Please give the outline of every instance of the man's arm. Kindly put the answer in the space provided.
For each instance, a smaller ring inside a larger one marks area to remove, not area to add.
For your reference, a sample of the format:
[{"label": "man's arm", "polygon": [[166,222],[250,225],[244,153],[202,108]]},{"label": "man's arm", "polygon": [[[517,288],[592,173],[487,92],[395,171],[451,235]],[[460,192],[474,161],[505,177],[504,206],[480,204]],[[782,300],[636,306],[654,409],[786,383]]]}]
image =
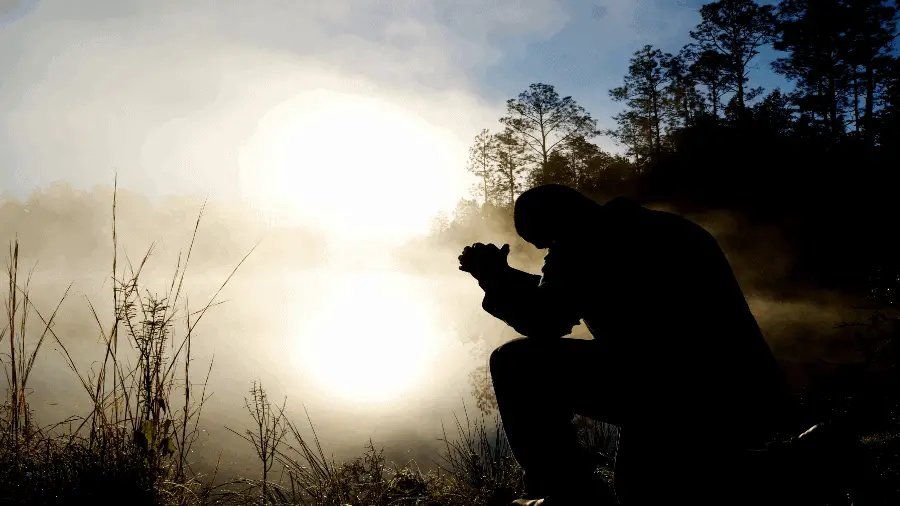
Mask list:
[{"label": "man's arm", "polygon": [[495,317],[508,323],[511,320],[515,320],[515,314],[519,312],[520,299],[536,292],[541,280],[541,276],[522,271],[506,266],[502,271],[493,276],[479,281],[479,286],[484,290],[485,294],[482,304],[483,309]]},{"label": "man's arm", "polygon": [[522,335],[529,337],[540,337],[557,338],[571,333],[573,327],[579,325],[581,317],[578,303],[577,288],[574,284],[576,279],[555,256],[548,254],[542,271],[544,276],[531,274],[508,267],[490,278],[482,280],[478,283],[486,293],[481,306],[490,314],[505,322]]}]

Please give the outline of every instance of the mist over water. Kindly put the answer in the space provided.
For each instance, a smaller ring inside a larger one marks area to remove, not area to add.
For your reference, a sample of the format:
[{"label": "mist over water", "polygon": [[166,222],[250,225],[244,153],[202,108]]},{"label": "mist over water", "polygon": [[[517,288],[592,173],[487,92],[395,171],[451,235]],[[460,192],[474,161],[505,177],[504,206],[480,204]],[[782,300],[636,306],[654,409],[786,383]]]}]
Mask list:
[{"label": "mist over water", "polygon": [[[219,461],[221,478],[257,475],[252,447],[227,429],[242,433],[253,424],[243,404],[253,381],[261,381],[274,403],[285,399],[288,416],[311,434],[305,419],[308,413],[326,452],[339,461],[356,457],[370,440],[397,464],[414,458],[423,469],[433,468],[441,450],[442,424],[452,430],[455,416],[477,415],[469,373],[486,362],[486,352],[517,334],[481,310],[481,290],[469,276],[456,269],[456,247],[366,236],[331,236],[309,224],[282,226],[267,224],[237,202],[220,201],[181,197],[153,201],[121,189],[117,201],[118,276],[139,265],[152,244],[153,250],[141,272],[142,285],[160,296],[169,290],[180,253],[184,262],[197,214],[204,209],[186,273],[174,328],[175,344],[184,337],[186,303],[192,314],[206,306],[243,256],[257,246],[218,295],[193,332],[190,375],[196,399],[209,371],[208,398],[200,419],[201,436],[194,447],[193,464],[198,471],[211,471]],[[6,200],[2,208],[4,237],[20,241],[20,271],[34,269],[29,288],[35,306],[47,319],[69,285],[73,284],[52,325],[82,374],[99,371],[105,346],[90,307],[95,308],[105,333],[113,323],[112,288],[111,192],[103,189],[81,192],[59,183],[34,194],[24,201]],[[756,288],[749,266],[758,261],[752,251],[728,251],[752,308],[779,358],[788,363],[822,355],[828,340],[822,339],[841,316],[826,299],[780,300]],[[89,398],[53,341],[48,339],[38,356],[30,384],[29,402],[42,426],[91,413]],[[512,254],[511,266],[539,273],[543,253],[533,249]],[[727,222],[700,216],[699,221],[727,243]],[[476,234],[484,242],[504,242],[504,235],[488,227]],[[31,315],[28,342],[33,344],[43,328],[39,317]],[[575,328],[573,337],[589,337],[583,325]],[[184,395],[177,385],[172,398]]]},{"label": "mist over water", "polygon": [[[370,239],[325,241],[327,253],[302,265],[289,265],[272,252],[278,248],[303,250],[303,243],[289,244],[284,235],[262,233],[262,242],[235,274],[194,329],[190,371],[194,397],[198,396],[210,364],[207,394],[212,394],[203,409],[199,427],[204,430],[194,451],[197,469],[211,469],[220,453],[225,474],[254,474],[252,447],[225,428],[242,432],[253,423],[243,404],[253,381],[261,380],[273,402],[287,399],[287,413],[303,428],[307,411],[326,450],[338,460],[356,457],[370,439],[397,462],[415,458],[426,469],[438,458],[441,423],[452,427],[454,414],[475,411],[470,395],[469,372],[483,363],[483,350],[470,342],[473,333],[465,329],[474,311],[480,311],[480,288],[450,262],[444,274],[422,275],[404,271],[392,260],[391,243]],[[104,350],[101,333],[91,311],[92,304],[106,333],[113,323],[110,260],[102,251],[95,251],[98,259],[90,269],[46,251],[30,256],[28,246],[45,245],[43,239],[31,240],[26,230],[20,263],[23,273],[35,265],[30,290],[35,305],[47,319],[71,282],[72,286],[52,325],[82,374],[99,370]],[[42,426],[91,413],[89,398],[53,341],[47,340],[35,364],[29,400]],[[233,248],[227,239],[220,246],[236,253],[223,261],[200,257],[204,238],[222,227],[213,211],[200,224],[193,258],[185,276],[180,306],[187,304],[192,314],[205,306],[249,248]],[[141,281],[149,290],[163,295],[170,287],[179,249],[185,254],[188,242],[177,243],[173,237],[156,238],[159,244],[142,270]],[[151,229],[139,235],[129,222],[130,207],[119,202],[120,249],[119,272],[130,263],[136,268],[145,252],[140,246],[152,244]],[[185,334],[185,308],[180,307],[174,326],[175,346]],[[39,317],[30,317],[29,343],[35,343],[42,329]],[[251,232],[231,224],[235,242]],[[190,232],[193,218],[186,215],[180,228]],[[177,385],[172,399],[184,396]]]}]

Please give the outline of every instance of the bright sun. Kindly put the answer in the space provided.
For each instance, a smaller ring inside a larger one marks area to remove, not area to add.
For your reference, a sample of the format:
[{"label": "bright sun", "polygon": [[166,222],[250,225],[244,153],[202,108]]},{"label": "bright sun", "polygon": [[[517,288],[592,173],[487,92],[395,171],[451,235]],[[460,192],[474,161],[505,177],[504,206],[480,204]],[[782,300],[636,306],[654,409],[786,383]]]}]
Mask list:
[{"label": "bright sun", "polygon": [[383,273],[356,273],[333,276],[331,288],[323,295],[322,305],[302,330],[295,348],[295,362],[323,389],[354,403],[386,403],[412,390],[433,365],[438,337],[433,317],[424,301],[399,274]]},{"label": "bright sun", "polygon": [[366,235],[408,236],[426,230],[430,217],[440,210],[449,208],[461,194],[461,181],[465,174],[458,153],[465,153],[451,136],[401,108],[376,99],[322,90],[302,94],[274,108],[262,118],[255,134],[241,150],[242,191],[258,204],[289,219],[312,220],[333,234],[356,237]]},{"label": "bright sun", "polygon": [[[449,132],[433,126],[396,101],[324,90],[303,93],[273,108],[260,119],[256,130],[240,150],[241,194],[278,221],[302,225],[312,224],[326,232],[330,247],[327,278],[311,316],[302,320],[292,352],[297,370],[317,384],[317,388],[353,403],[386,403],[419,389],[433,364],[440,336],[428,301],[401,275],[384,271],[362,272],[356,267],[379,257],[369,244],[382,244],[379,239],[404,239],[425,232],[434,214],[451,208],[468,187],[464,144]],[[341,270],[341,258],[356,268]]]}]

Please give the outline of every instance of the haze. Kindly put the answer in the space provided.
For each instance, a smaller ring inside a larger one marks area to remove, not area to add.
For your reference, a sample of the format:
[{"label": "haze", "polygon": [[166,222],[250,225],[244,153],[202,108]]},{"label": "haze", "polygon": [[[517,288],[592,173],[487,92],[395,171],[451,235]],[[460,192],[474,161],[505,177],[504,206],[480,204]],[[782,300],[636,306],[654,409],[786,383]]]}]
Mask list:
[{"label": "haze", "polygon": [[[245,254],[260,243],[217,300],[222,300],[198,327],[196,365],[203,371],[215,356],[209,389],[215,393],[203,418],[215,445],[201,450],[229,455],[237,473],[244,450],[222,427],[244,428],[243,398],[253,380],[262,379],[275,399],[286,397],[294,415],[306,406],[329,449],[354,455],[371,436],[393,455],[431,461],[441,425],[470,402],[468,374],[484,361],[484,350],[511,335],[481,312],[478,284],[456,270],[456,251],[435,250],[398,262],[397,248],[426,233],[435,214],[450,212],[474,182],[464,166],[472,137],[502,114],[504,102],[531,82],[553,75],[604,123],[613,107],[603,96],[624,71],[636,40],[667,40],[696,22],[696,10],[618,0],[599,6],[584,2],[455,0],[366,2],[344,0],[231,2],[155,0],[0,1],[0,63],[5,72],[0,89],[0,238],[20,241],[24,267],[36,266],[32,287],[35,304],[49,314],[71,281],[72,294],[60,311],[56,332],[71,344],[79,364],[89,369],[98,358],[99,332],[88,305],[110,307],[112,184],[118,176],[118,243],[133,264],[155,243],[145,277],[163,292],[181,252],[188,248],[195,218],[209,199],[185,283],[191,308],[202,307]],[[32,403],[48,424],[88,405],[57,353],[44,353],[36,366]],[[589,42],[591,47],[578,58],[597,58],[590,75],[578,74],[558,44]],[[516,67],[535,46],[546,51],[532,75]],[[773,301],[757,300],[754,307],[767,314],[791,313]],[[513,261],[535,269],[541,256],[534,251]],[[712,217],[706,224],[723,227],[722,217]]]}]

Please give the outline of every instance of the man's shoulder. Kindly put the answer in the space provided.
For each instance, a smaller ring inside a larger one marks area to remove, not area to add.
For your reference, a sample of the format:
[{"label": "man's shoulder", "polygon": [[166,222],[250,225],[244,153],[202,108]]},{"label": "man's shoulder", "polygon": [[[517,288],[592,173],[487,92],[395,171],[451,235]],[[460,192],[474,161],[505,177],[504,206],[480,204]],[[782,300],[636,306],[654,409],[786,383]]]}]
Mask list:
[{"label": "man's shoulder", "polygon": [[686,225],[692,223],[684,217],[674,212],[657,209],[645,206],[630,198],[621,196],[612,199],[602,206],[611,212],[611,214],[624,218],[643,217],[658,222],[668,222],[672,224],[682,224]]},{"label": "man's shoulder", "polygon": [[609,209],[614,217],[613,222],[619,225],[610,228],[620,230],[624,235],[634,238],[635,234],[651,240],[679,243],[683,245],[701,243],[708,246],[716,241],[710,232],[694,221],[676,212],[662,210],[646,207],[627,197],[617,197],[604,204],[604,208]]},{"label": "man's shoulder", "polygon": [[604,217],[601,222],[606,234],[614,234],[618,232],[628,233],[633,231],[637,228],[644,228],[638,226],[640,221],[644,220],[651,211],[629,198],[620,196],[612,199],[603,205],[604,213]]}]

